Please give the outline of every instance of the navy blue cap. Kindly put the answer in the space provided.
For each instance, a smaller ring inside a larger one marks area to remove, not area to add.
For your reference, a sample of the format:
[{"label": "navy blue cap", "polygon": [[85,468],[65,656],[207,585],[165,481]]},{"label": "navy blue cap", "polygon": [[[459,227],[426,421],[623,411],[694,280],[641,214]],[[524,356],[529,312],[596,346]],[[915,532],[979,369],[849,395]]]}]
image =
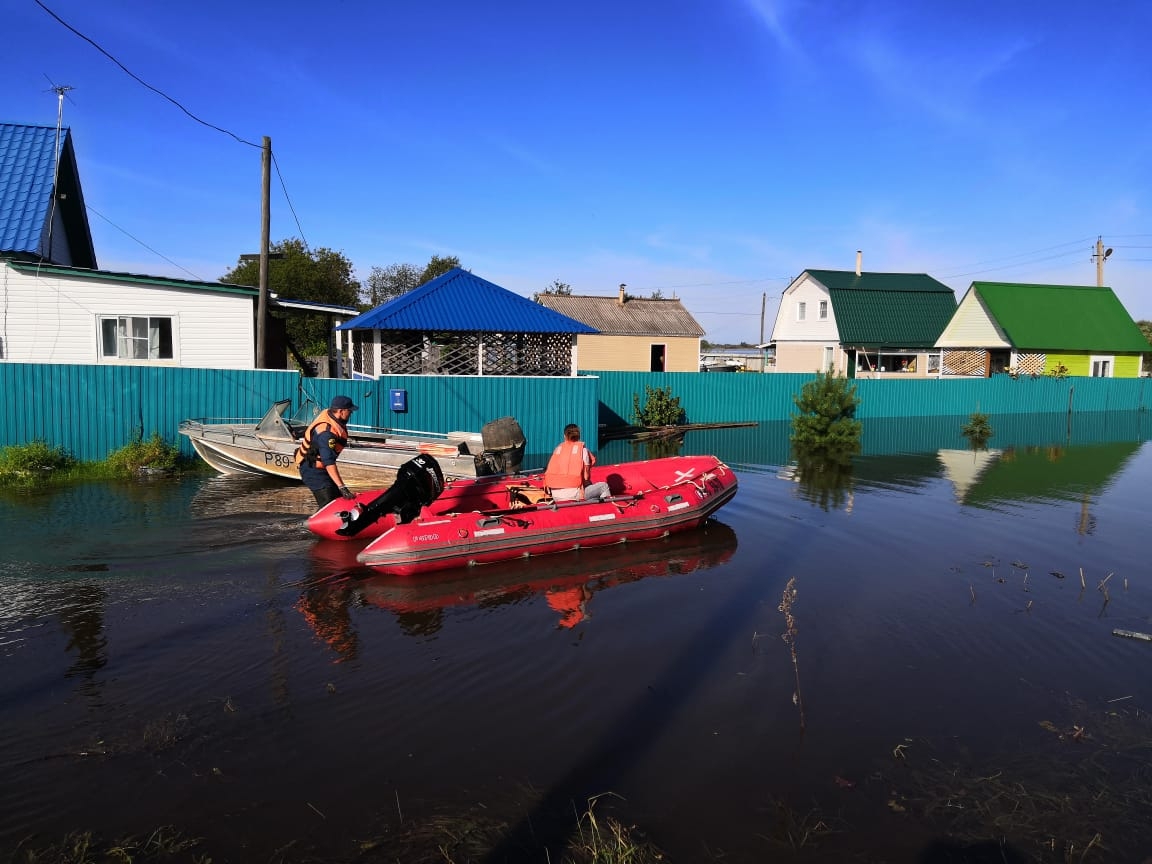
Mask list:
[{"label": "navy blue cap", "polygon": [[346,409],[357,410],[358,406],[355,405],[350,397],[343,395],[336,395],[331,401],[330,406],[330,410],[337,410]]}]

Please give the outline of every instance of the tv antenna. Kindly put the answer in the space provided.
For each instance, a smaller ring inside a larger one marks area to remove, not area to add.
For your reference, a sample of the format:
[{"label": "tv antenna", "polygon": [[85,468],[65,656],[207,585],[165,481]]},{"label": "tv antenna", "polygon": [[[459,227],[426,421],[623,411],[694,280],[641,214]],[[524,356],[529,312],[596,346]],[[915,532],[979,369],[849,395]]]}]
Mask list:
[{"label": "tv antenna", "polygon": [[59,130],[62,126],[63,103],[67,93],[75,88],[69,85],[56,85],[45,73],[45,76],[51,85],[50,89],[57,94],[58,102],[57,129]]}]

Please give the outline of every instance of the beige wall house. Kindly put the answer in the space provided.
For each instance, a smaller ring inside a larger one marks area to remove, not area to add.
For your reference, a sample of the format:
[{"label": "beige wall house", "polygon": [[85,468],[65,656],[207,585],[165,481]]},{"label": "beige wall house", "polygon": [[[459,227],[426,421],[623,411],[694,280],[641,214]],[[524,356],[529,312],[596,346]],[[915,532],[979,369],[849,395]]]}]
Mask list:
[{"label": "beige wall house", "polygon": [[622,285],[616,297],[544,294],[537,299],[546,307],[596,329],[597,334],[581,334],[576,337],[577,368],[583,371],[699,371],[700,343],[705,331],[677,299],[644,299],[628,297]]}]

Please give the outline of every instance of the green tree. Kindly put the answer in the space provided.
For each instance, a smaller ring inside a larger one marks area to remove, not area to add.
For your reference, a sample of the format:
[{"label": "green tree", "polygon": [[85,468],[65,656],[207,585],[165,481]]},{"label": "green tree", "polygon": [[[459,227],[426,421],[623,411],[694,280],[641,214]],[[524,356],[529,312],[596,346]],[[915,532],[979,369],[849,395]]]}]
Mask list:
[{"label": "green tree", "polygon": [[431,280],[461,266],[460,259],[456,256],[443,256],[433,255],[421,274],[419,285],[422,285]]},{"label": "green tree", "polygon": [[859,404],[855,386],[849,384],[848,380],[830,371],[818,373],[815,379],[805,384],[800,395],[793,397],[798,412],[791,416],[792,442],[794,448],[798,445],[822,447],[838,451],[846,448],[858,453],[861,422],[855,419],[855,412]]},{"label": "green tree", "polygon": [[570,296],[573,290],[569,284],[556,279],[546,287],[543,291],[533,294],[532,299],[535,302],[539,302],[541,296],[549,295],[560,296]]},{"label": "green tree", "polygon": [[424,284],[441,275],[461,266],[459,257],[433,255],[423,269],[409,263],[397,263],[384,267],[373,266],[365,282],[364,298],[365,308],[374,308],[392,300]]},{"label": "green tree", "polygon": [[418,287],[421,283],[420,279],[421,271],[414,265],[406,263],[398,263],[381,268],[374,265],[365,281],[365,301],[368,308],[374,308],[392,300]]},{"label": "green tree", "polygon": [[[299,238],[289,238],[270,245],[270,251],[284,257],[269,261],[268,286],[270,291],[285,299],[308,301],[355,307],[358,301],[360,285],[353,275],[353,264],[342,253],[326,248],[309,250]],[[294,313],[285,317],[287,335],[297,350],[306,355],[322,355],[328,352],[329,328],[327,315]],[[236,266],[221,277],[221,282],[259,287],[259,261],[242,259]]]}]

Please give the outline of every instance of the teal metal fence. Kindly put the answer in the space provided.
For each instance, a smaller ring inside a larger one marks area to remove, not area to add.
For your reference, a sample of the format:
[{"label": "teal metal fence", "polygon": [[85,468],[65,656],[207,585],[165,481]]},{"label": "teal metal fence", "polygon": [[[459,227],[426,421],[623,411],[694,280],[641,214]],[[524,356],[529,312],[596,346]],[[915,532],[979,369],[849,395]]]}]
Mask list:
[{"label": "teal metal fence", "polygon": [[[360,407],[353,420],[359,424],[432,431],[479,430],[485,422],[504,416],[515,416],[527,438],[524,467],[542,465],[568,422],[578,422],[592,441],[597,420],[598,382],[596,378],[481,378],[458,376],[388,376],[373,380],[306,379],[294,372],[263,370],[232,370],[45,364],[0,364],[1,446],[40,440],[65,448],[82,460],[99,460],[135,438],[159,433],[189,455],[194,451],[177,430],[182,419],[258,419],[275,400],[291,398],[296,409],[306,400],[325,407],[336,393],[350,394]],[[408,409],[402,413],[391,409],[389,391],[404,390]]]},{"label": "teal metal fence", "polygon": [[[361,407],[353,421],[367,425],[430,431],[477,430],[486,422],[504,416],[516,417],[527,437],[525,467],[542,465],[568,422],[578,423],[592,443],[597,422],[614,425],[632,420],[634,395],[645,399],[646,386],[671,388],[692,423],[758,422],[760,426],[723,434],[750,463],[787,449],[787,420],[794,411],[794,399],[812,374],[738,374],[602,372],[566,378],[431,376],[390,376],[356,381],[303,378],[296,372],[6,363],[0,365],[0,447],[37,440],[64,447],[83,460],[101,459],[138,436],[150,437],[154,431],[192,453],[187,441],[176,434],[184,419],[257,418],[277,399],[291,398],[298,408],[306,399],[324,407],[336,393],[350,394]],[[860,419],[919,418],[901,433],[914,437],[937,421],[952,424],[978,410],[993,415],[993,426],[1002,430],[1004,417],[1016,415],[1109,416],[1148,410],[1148,379],[995,377],[989,379],[954,381],[856,380]],[[407,411],[392,411],[391,390],[404,390]],[[866,426],[865,451],[870,450]]]}]

